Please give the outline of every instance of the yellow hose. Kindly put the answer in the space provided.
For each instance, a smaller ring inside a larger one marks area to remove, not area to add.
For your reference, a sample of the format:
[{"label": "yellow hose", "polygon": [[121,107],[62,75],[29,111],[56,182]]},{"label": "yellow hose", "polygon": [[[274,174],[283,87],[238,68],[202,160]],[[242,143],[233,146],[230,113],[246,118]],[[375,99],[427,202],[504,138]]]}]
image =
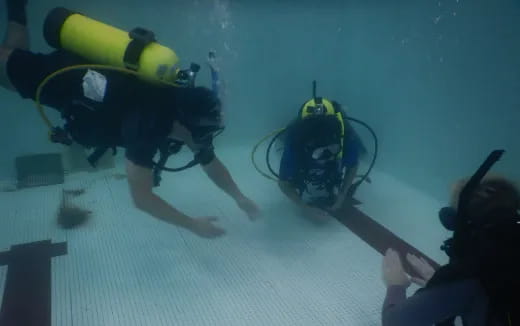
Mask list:
[{"label": "yellow hose", "polygon": [[255,154],[259,146],[271,137],[280,133],[284,131],[285,129],[286,128],[282,128],[274,131],[265,136],[254,146],[252,151],[251,154],[251,160],[255,168],[260,174],[266,178],[267,178],[276,182],[280,181],[279,180],[264,172],[259,168],[255,161]]},{"label": "yellow hose", "polygon": [[[83,65],[75,65],[63,68],[56,71],[46,77],[39,85],[36,91],[35,99],[35,103],[40,114],[45,123],[49,127],[51,134],[53,130],[53,126],[51,122],[45,113],[43,106],[40,101],[41,94],[44,87],[48,82],[57,76],[62,74],[74,70],[89,69],[117,71],[146,78],[144,75],[135,71],[124,68],[111,66],[107,65],[93,64],[85,64]],[[180,87],[173,83],[165,81],[159,81],[161,83],[175,87]]]}]

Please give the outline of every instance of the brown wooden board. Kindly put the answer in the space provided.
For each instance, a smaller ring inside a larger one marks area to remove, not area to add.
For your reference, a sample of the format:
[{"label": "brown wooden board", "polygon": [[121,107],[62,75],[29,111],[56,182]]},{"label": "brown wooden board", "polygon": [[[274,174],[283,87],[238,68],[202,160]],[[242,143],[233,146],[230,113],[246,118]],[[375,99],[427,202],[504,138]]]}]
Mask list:
[{"label": "brown wooden board", "polygon": [[381,254],[384,255],[388,248],[394,249],[400,253],[402,258],[403,264],[407,273],[414,277],[419,276],[412,269],[404,257],[408,253],[414,254],[420,258],[422,257],[436,269],[440,268],[440,265],[428,257],[417,249],[365,214],[356,207],[354,207],[354,203],[359,203],[356,199],[354,201],[345,205],[337,211],[332,213],[335,218],[365,242]]}]

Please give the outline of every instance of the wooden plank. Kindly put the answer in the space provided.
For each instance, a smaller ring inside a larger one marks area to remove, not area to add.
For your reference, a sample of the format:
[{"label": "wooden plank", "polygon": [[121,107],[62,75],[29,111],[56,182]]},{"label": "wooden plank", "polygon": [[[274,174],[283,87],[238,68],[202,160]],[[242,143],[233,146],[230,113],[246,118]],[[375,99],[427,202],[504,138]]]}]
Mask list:
[{"label": "wooden plank", "polygon": [[406,253],[410,253],[423,258],[437,270],[440,265],[420,251],[365,214],[353,205],[360,202],[356,201],[347,204],[337,211],[332,213],[334,217],[370,246],[383,255],[389,247],[394,249],[400,253],[405,270],[412,276],[419,276],[413,270],[405,258]]}]

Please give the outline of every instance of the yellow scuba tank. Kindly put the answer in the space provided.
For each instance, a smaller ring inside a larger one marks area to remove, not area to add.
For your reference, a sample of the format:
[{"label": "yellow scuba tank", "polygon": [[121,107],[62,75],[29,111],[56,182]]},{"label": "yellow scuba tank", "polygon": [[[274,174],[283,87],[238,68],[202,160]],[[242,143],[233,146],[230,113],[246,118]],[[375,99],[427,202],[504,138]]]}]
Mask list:
[{"label": "yellow scuba tank", "polygon": [[108,65],[132,70],[149,79],[168,82],[174,82],[177,77],[177,64],[179,60],[174,51],[156,42],[154,34],[142,28],[136,28],[129,33],[64,8],[59,7],[52,10],[46,18],[44,25],[44,36],[49,45],[58,49],[62,48],[85,58],[93,63]]}]

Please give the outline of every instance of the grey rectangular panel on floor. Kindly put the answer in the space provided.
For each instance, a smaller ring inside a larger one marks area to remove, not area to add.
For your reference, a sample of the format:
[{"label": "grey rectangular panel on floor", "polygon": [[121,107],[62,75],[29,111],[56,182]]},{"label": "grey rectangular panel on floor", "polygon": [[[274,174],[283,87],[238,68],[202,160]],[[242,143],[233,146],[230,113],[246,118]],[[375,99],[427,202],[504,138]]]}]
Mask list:
[{"label": "grey rectangular panel on floor", "polygon": [[28,155],[15,158],[16,169],[17,173],[18,185],[19,188],[33,187],[60,184],[64,183],[64,171],[61,153],[48,153],[44,154]]}]

